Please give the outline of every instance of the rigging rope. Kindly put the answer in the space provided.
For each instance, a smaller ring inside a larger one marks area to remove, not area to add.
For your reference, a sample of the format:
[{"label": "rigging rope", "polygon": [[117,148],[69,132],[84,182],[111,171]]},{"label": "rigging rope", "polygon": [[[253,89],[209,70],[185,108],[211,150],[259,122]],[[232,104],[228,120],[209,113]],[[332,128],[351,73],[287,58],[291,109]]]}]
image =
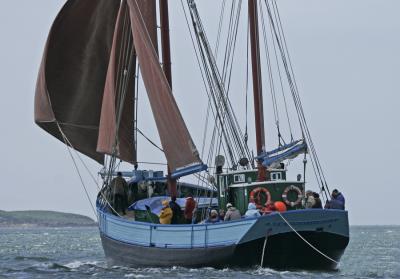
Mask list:
[{"label": "rigging rope", "polygon": [[135,69],[136,68],[137,69],[136,82],[136,88],[134,98],[135,109],[134,116],[134,129],[133,133],[134,139],[134,153],[135,151],[134,157],[134,161],[137,165],[137,153],[138,139],[137,135],[138,117],[138,110],[139,90],[139,83],[140,71],[140,67],[138,61],[137,61]]},{"label": "rigging rope", "polygon": [[308,245],[314,250],[327,259],[337,264],[339,264],[339,262],[338,262],[327,255],[325,254],[314,246],[309,242],[294,229],[291,225],[283,216],[279,211],[276,211],[282,219],[290,228],[294,233]]},{"label": "rigging rope", "polygon": [[195,4],[193,0],[187,0],[193,26],[196,36],[198,50],[202,61],[202,66],[208,82],[210,94],[207,96],[212,100],[216,113],[216,123],[222,134],[232,165],[236,165],[238,161],[238,158],[248,157],[249,159],[250,152],[243,140],[242,133],[236,117],[224,86],[223,79],[218,70],[215,60],[215,58],[210,50],[209,42],[207,38],[199,15]]},{"label": "rigging rope", "polygon": [[104,194],[99,187],[97,179],[93,176],[91,172],[83,160],[80,155],[69,140],[68,138],[62,130],[58,122],[56,122],[58,128],[63,138],[65,144],[73,162],[76,170],[79,176],[80,180],[93,211],[94,211],[96,218],[98,218],[97,213],[94,209],[94,207],[90,198],[87,190],[82,177],[78,168],[75,160],[73,156],[68,147],[70,147],[78,158],[83,166],[84,166],[86,170],[93,180],[99,192],[104,200],[109,206],[114,213],[115,213],[120,217],[121,217],[118,213],[113,207],[108,200],[104,195]]},{"label": "rigging rope", "polygon": [[268,232],[265,237],[262,251],[262,255],[261,260],[260,267],[263,267],[264,258],[266,245],[268,240],[269,232]]},{"label": "rigging rope", "polygon": [[[213,88],[212,80],[211,76],[209,69],[205,66],[204,55],[204,51],[201,47],[197,33],[196,34],[197,43],[198,49],[196,47],[187,17],[186,11],[183,4],[183,1],[181,0],[181,4],[185,15],[186,21],[193,45],[200,70],[202,74],[203,80],[206,90],[207,95],[214,105],[213,110],[214,118],[220,121],[216,124],[221,126],[221,132],[227,140],[227,135],[221,120],[220,114],[217,103],[214,93],[215,88]],[[233,154],[228,143],[228,152],[230,158],[231,156],[231,161],[235,161]],[[194,25],[196,24],[194,21],[192,13],[191,14],[191,18]],[[215,129],[211,140],[214,141],[215,133]],[[199,57],[201,55],[201,62]],[[207,84],[206,82],[207,79]]]},{"label": "rigging rope", "polygon": [[72,154],[68,147],[68,144],[66,140],[65,141],[66,137],[57,121],[56,123],[58,128],[63,138],[68,152],[72,160],[78,175],[82,186],[83,186],[84,191],[91,207],[93,211],[94,215],[98,219],[97,213],[91,200],[86,187],[84,181],[77,165],[75,159]]},{"label": "rigging rope", "polygon": [[278,136],[279,146],[281,146],[281,136],[279,124],[280,123],[278,106],[277,101],[275,90],[275,84],[273,76],[272,65],[270,57],[270,53],[268,43],[267,35],[265,26],[264,15],[262,9],[262,5],[260,5],[260,10],[263,35],[265,51],[266,58],[268,71],[268,75],[270,86],[270,92],[272,100],[273,109],[276,128],[277,128]]},{"label": "rigging rope", "polygon": [[[110,159],[108,163],[108,167],[104,165],[107,174],[104,180],[103,188],[109,186],[112,178],[112,174],[119,165],[115,166],[117,158],[119,142],[119,134],[120,124],[124,107],[130,75],[132,71],[133,63],[132,57],[134,56],[133,45],[133,38],[129,28],[130,22],[127,9],[126,9],[124,14],[122,26],[122,34],[121,45],[118,51],[119,56],[118,59],[116,78],[116,82],[117,86],[115,94],[116,98],[115,102],[116,106],[116,120],[114,140],[111,153]],[[135,140],[135,135],[133,135],[133,136]],[[133,133],[136,131],[132,131]]]},{"label": "rigging rope", "polygon": [[220,40],[221,32],[222,28],[222,24],[224,16],[225,12],[224,14],[225,8],[226,0],[223,0],[221,6],[220,18],[219,20],[217,36],[215,50],[215,56],[218,57],[219,44]]},{"label": "rigging rope", "polygon": [[[199,50],[196,48],[196,44],[190,26],[186,10],[182,0],[180,2],[185,18],[186,25],[188,29],[196,59],[201,75],[204,87],[205,90],[210,101],[208,102],[211,102],[211,94],[210,89],[207,85],[207,81],[208,77],[207,78],[206,73],[202,65],[200,58]],[[214,118],[216,118],[217,113],[215,110],[213,106],[211,106],[211,111],[213,114]],[[225,152],[225,156],[227,156],[226,151]],[[210,158],[208,158],[208,161],[210,161]]]},{"label": "rigging rope", "polygon": [[248,136],[248,98],[249,92],[248,94],[249,88],[249,43],[249,38],[250,34],[249,30],[250,26],[249,25],[249,21],[247,21],[247,25],[246,32],[247,30],[246,41],[246,77],[245,90],[246,94],[245,99],[245,141],[247,146]]},{"label": "rigging rope", "polygon": [[[280,65],[277,52],[275,40],[273,38],[272,40],[274,52],[274,55],[277,67],[277,70],[279,78],[281,91],[284,104],[285,108],[286,116],[288,124],[290,134],[290,138],[292,142],[294,140],[293,135],[291,123],[288,111],[287,101],[286,100],[286,96],[283,84],[283,80],[281,72]],[[273,26],[269,25],[270,27],[271,34],[273,34],[272,27]],[[262,5],[260,5],[261,11],[262,9]]]},{"label": "rigging rope", "polygon": [[306,141],[310,152],[310,157],[318,185],[323,193],[326,200],[329,199],[326,189],[329,193],[329,189],[313,142],[311,136],[302,106],[294,73],[283,29],[282,24],[277,6],[276,1],[272,0],[272,10],[268,0],[264,0],[269,17],[272,30],[279,50],[281,55],[282,61],[286,74],[288,82],[298,116],[301,130]]},{"label": "rigging rope", "polygon": [[150,139],[138,128],[136,128],[136,131],[140,133],[146,140],[162,152],[164,153],[164,150],[155,143]]}]

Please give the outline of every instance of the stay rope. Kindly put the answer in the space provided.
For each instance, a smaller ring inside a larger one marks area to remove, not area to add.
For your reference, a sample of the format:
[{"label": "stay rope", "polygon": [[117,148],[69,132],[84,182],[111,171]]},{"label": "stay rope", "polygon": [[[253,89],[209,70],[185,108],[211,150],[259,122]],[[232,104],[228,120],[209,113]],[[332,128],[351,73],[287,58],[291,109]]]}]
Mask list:
[{"label": "stay rope", "polygon": [[[244,138],[230,102],[224,82],[224,76],[221,76],[217,67],[214,55],[213,55],[199,15],[195,4],[193,0],[188,0],[188,6],[197,43],[197,49],[200,55],[202,68],[208,83],[209,90],[207,91],[209,99],[213,102],[217,129],[220,129],[222,137],[225,142],[231,165],[236,165],[239,159],[245,157],[251,157],[250,152],[247,146],[244,142]],[[235,24],[232,25],[229,45],[231,50],[229,51],[232,55],[228,60],[224,60],[228,63],[224,63],[230,67],[232,63],[232,59],[234,52],[234,42],[236,39],[237,28],[233,27],[238,23],[238,17],[240,9],[235,12]]]},{"label": "stay rope", "polygon": [[328,194],[329,190],[324,173],[313,142],[311,136],[305,116],[300,97],[290,57],[282,24],[277,6],[276,1],[272,0],[270,5],[269,0],[264,0],[270,22],[271,29],[281,56],[282,62],[293,99],[297,113],[300,126],[303,136],[307,143],[314,172],[319,187],[325,199],[329,199]]},{"label": "stay rope", "polygon": [[296,235],[308,245],[314,250],[327,259],[339,265],[339,262],[333,259],[318,249],[313,245],[309,242],[295,230],[292,226],[283,216],[278,210],[277,212],[278,214],[282,219]]},{"label": "stay rope", "polygon": [[62,136],[68,152],[72,160],[77,173],[79,177],[87,198],[96,217],[98,220],[98,216],[93,204],[88,193],[88,191],[75,159],[70,149],[71,148],[79,159],[81,163],[84,167],[90,176],[93,180],[95,184],[97,189],[105,201],[114,213],[115,213],[120,217],[119,213],[115,210],[99,187],[98,182],[93,175],[83,160],[80,155],[73,146],[65,134],[62,130],[58,122],[56,122],[56,124]]}]

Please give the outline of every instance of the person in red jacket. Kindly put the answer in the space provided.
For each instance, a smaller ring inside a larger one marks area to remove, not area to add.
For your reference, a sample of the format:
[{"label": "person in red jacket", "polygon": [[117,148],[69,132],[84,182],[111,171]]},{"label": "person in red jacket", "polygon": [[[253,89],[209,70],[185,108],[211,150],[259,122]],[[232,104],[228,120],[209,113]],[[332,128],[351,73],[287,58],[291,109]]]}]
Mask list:
[{"label": "person in red jacket", "polygon": [[193,215],[194,211],[196,207],[196,202],[193,198],[192,194],[188,194],[185,205],[184,214],[185,220],[187,224],[191,224],[192,223]]}]

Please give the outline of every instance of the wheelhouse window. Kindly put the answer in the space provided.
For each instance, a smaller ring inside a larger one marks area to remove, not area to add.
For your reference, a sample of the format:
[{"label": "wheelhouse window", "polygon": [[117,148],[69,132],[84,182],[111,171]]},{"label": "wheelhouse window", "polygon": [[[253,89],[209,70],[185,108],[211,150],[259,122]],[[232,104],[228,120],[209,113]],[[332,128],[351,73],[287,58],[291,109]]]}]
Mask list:
[{"label": "wheelhouse window", "polygon": [[234,177],[234,183],[241,183],[245,182],[245,174],[235,174]]},{"label": "wheelhouse window", "polygon": [[271,173],[271,180],[273,181],[278,180],[282,180],[282,174],[279,172],[275,172]]}]

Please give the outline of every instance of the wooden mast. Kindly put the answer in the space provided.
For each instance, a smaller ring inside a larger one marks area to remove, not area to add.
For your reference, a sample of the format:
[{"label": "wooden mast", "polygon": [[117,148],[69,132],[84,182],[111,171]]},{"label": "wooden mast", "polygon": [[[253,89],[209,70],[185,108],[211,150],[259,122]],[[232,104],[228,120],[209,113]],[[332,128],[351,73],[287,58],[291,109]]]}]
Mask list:
[{"label": "wooden mast", "polygon": [[[172,88],[171,60],[170,51],[169,23],[168,0],[159,0],[160,20],[161,40],[162,56],[163,70],[170,87]],[[171,197],[175,196],[176,198],[177,193],[176,180],[171,177],[170,167],[168,165],[168,189]]]},{"label": "wooden mast", "polygon": [[[249,25],[250,29],[251,53],[252,67],[253,86],[255,121],[257,155],[260,155],[263,150],[265,146],[264,116],[263,111],[262,86],[261,73],[259,40],[258,21],[257,4],[257,0],[249,0],[248,3]],[[257,161],[258,175],[258,180],[262,181],[266,180],[266,169]]]}]

